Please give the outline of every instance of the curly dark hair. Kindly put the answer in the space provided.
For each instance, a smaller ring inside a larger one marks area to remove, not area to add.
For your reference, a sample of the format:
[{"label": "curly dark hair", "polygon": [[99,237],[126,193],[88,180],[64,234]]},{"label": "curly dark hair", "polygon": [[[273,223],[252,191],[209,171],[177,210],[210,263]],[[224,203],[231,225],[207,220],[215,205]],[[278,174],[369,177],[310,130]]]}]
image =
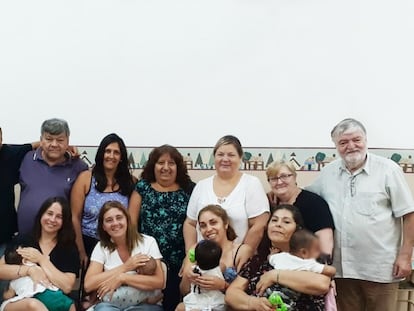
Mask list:
[{"label": "curly dark hair", "polygon": [[161,156],[165,154],[169,154],[174,161],[177,166],[177,174],[176,181],[178,184],[186,193],[191,194],[192,191],[195,185],[192,181],[188,173],[188,171],[181,154],[176,148],[168,144],[164,144],[164,145],[157,147],[152,150],[150,154],[147,162],[141,174],[141,178],[142,178],[151,183],[156,181],[154,171],[155,165]]}]

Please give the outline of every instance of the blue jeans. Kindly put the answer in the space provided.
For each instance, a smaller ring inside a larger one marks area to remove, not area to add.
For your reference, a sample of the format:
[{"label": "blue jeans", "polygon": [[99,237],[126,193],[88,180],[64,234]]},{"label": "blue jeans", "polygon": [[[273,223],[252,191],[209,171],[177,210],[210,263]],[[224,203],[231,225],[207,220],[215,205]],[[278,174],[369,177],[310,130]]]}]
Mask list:
[{"label": "blue jeans", "polygon": [[116,307],[110,303],[104,302],[100,302],[94,307],[94,311],[148,311],[163,311],[163,309],[160,305],[152,304],[147,304],[143,303],[135,306],[131,306],[123,309],[120,309]]}]

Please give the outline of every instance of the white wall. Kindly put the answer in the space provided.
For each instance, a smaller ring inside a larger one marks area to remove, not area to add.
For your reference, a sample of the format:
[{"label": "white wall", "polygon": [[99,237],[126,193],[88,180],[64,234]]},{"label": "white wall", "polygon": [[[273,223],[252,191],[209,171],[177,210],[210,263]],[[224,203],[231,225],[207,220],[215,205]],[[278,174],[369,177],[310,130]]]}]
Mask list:
[{"label": "white wall", "polygon": [[237,134],[245,146],[309,146],[332,147],[329,132],[335,123],[348,116],[356,117],[367,125],[370,147],[411,148],[412,117],[408,110],[414,101],[414,17],[414,1],[354,0],[343,1],[321,0],[306,1],[290,0],[210,0],[206,1],[184,0],[87,0],[58,1],[54,0],[0,1],[0,98],[1,112],[0,125],[3,129],[4,141],[18,143],[38,139],[40,123],[47,118],[56,116],[69,120],[72,132],[71,139],[72,144],[97,145],[103,136],[113,131],[121,135],[129,146],[153,146],[168,142],[178,146],[211,146],[225,133]]}]

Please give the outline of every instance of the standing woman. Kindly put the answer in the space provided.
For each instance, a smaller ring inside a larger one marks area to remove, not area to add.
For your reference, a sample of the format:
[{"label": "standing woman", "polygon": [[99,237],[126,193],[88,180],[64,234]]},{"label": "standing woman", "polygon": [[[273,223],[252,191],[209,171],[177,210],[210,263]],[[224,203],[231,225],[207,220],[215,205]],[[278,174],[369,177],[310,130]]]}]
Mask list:
[{"label": "standing woman", "polygon": [[[41,206],[36,216],[32,235],[28,236],[21,236],[19,235],[12,240],[11,245],[26,245],[30,247],[19,248],[18,253],[25,259],[37,265],[32,266],[5,264],[4,256],[0,261],[0,278],[8,280],[15,279],[17,277],[30,276],[35,284],[39,283],[47,287],[52,284],[58,288],[67,295],[71,292],[75,283],[79,270],[78,252],[74,239],[75,236],[71,219],[71,211],[66,199],[59,197],[53,197],[46,200]],[[46,311],[48,310],[41,300],[49,298],[43,296],[43,298],[26,298],[13,302],[8,303],[7,310]],[[66,298],[61,310],[68,310],[72,307],[73,301],[68,297],[63,296]]]},{"label": "standing woman", "polygon": [[[91,258],[91,262],[86,273],[84,286],[87,292],[96,291],[101,300],[107,294],[111,295],[119,288],[123,285],[125,302],[129,305],[124,308],[119,308],[109,302],[101,302],[96,305],[94,311],[143,311],[147,310],[162,311],[162,307],[157,304],[149,304],[145,302],[136,302],[135,291],[153,291],[162,289],[164,285],[164,275],[162,269],[160,260],[162,256],[159,250],[157,243],[153,237],[138,233],[134,225],[132,225],[130,217],[126,209],[120,202],[114,201],[107,201],[100,211],[98,223],[98,229],[100,241],[94,248]],[[156,268],[154,274],[150,275],[138,274],[137,271],[149,261],[152,256],[156,261]]]},{"label": "standing woman", "polygon": [[214,152],[216,174],[198,182],[193,192],[188,205],[187,213],[187,217],[184,224],[184,237],[186,250],[193,246],[201,237],[200,232],[196,230],[197,220],[199,211],[204,207],[210,204],[218,204],[225,209],[230,218],[230,222],[235,230],[237,237],[236,241],[246,243],[255,251],[263,235],[268,218],[269,210],[269,206],[263,186],[257,177],[240,172],[240,168],[243,155],[243,151],[239,139],[234,136],[228,135],[219,139],[214,148]]},{"label": "standing woman", "polygon": [[181,154],[175,147],[168,145],[163,145],[153,149],[141,175],[141,179],[137,184],[130,201],[129,210],[133,224],[138,224],[138,231],[154,237],[157,241],[164,259],[168,266],[167,284],[164,291],[163,306],[166,311],[174,310],[180,299],[179,285],[180,281],[179,272],[185,255],[183,233],[183,225],[186,215],[188,201],[195,184],[191,180],[189,176]]},{"label": "standing woman", "polygon": [[126,146],[121,138],[116,134],[112,133],[103,138],[98,148],[95,158],[95,165],[92,170],[85,171],[80,174],[76,180],[72,189],[71,196],[72,219],[76,234],[76,243],[79,250],[80,260],[85,268],[92,251],[98,241],[97,228],[97,224],[99,212],[104,203],[111,200],[115,200],[121,202],[124,206],[128,206],[130,196],[132,192],[135,181],[129,170]]},{"label": "standing woman", "polygon": [[269,165],[266,171],[267,178],[270,185],[271,191],[267,194],[271,207],[281,204],[288,204],[297,206],[303,218],[305,227],[315,233],[319,238],[322,252],[329,257],[331,257],[333,248],[333,237],[334,225],[333,218],[327,203],[322,197],[314,193],[298,187],[296,179],[297,174],[295,168],[290,163],[282,161],[275,161]]}]

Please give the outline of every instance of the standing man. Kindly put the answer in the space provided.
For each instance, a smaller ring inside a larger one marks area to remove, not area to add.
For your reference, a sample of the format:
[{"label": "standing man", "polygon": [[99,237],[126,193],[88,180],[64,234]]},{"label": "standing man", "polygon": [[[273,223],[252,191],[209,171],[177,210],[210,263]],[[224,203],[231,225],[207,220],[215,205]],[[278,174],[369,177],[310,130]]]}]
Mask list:
[{"label": "standing man", "polygon": [[341,158],[332,162],[323,169],[315,182],[307,189],[320,195],[328,202],[336,226],[333,264],[336,268],[337,302],[340,311],[388,311],[396,309],[398,282],[411,273],[411,259],[414,241],[414,200],[401,168],[391,160],[367,152],[367,140],[365,128],[358,120],[348,118],[338,123],[331,132],[332,139]]},{"label": "standing man", "polygon": [[2,256],[6,245],[17,231],[17,217],[15,205],[15,196],[14,187],[18,182],[20,165],[26,153],[38,147],[39,143],[26,144],[22,145],[14,145],[2,144],[2,130],[0,127],[0,216],[0,257]]},{"label": "standing man", "polygon": [[41,205],[47,198],[52,197],[61,196],[69,199],[72,186],[79,173],[87,169],[87,165],[80,158],[73,158],[68,150],[70,133],[68,125],[65,120],[55,118],[44,121],[41,127],[41,133],[40,148],[26,154],[20,168],[20,177],[19,182],[21,186],[21,190],[20,199],[17,211],[18,227],[19,232],[24,234],[31,232],[35,217]]}]

